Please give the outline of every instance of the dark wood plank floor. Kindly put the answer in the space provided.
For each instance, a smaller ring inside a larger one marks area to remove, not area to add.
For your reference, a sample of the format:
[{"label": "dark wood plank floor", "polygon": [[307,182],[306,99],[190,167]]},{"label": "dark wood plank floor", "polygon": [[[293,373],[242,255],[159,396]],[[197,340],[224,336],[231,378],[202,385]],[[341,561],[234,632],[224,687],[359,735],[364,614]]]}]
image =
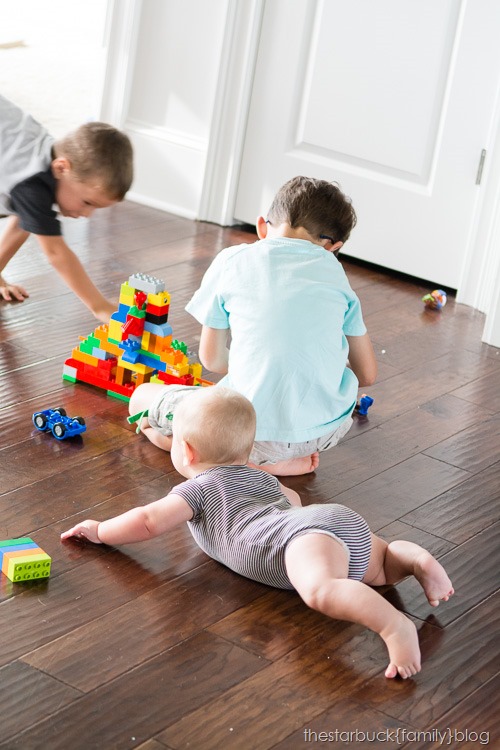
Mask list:
[{"label": "dark wood plank floor", "polygon": [[[450,299],[442,313],[425,311],[420,299],[429,288],[343,260],[352,284],[359,295],[379,361],[379,380],[368,392],[376,399],[367,419],[358,419],[343,444],[324,454],[316,474],[287,481],[308,503],[335,500],[356,508],[385,539],[407,538],[425,545],[444,562],[456,586],[456,597],[434,611],[410,579],[383,593],[417,623],[423,652],[423,670],[413,681],[385,681],[386,652],[380,638],[358,626],[332,621],[307,609],[294,593],[274,590],[234,575],[199,552],[186,527],[150,543],[115,549],[59,541],[59,532],[83,517],[104,518],[167,493],[180,480],[169,459],[126,425],[126,405],[89,386],[61,381],[62,365],[79,339],[96,327],[92,318],[48,266],[33,242],[15,258],[9,276],[25,283],[32,297],[21,305],[0,304],[0,539],[30,535],[54,558],[49,581],[17,586],[0,577],[0,746],[1,750],[180,749],[299,749],[314,742],[344,747],[374,747],[373,733],[381,732],[383,746],[438,747],[435,731],[450,728],[455,747],[477,747],[488,731],[491,748],[500,743],[498,711],[498,509],[500,493],[500,351],[480,343],[484,316]],[[163,278],[172,296],[170,319],[176,336],[196,352],[199,330],[183,309],[214,255],[224,246],[255,238],[243,231],[193,222],[126,202],[93,217],[89,232],[73,228],[74,246],[97,284],[110,296],[117,297],[120,283],[137,270]],[[84,436],[61,442],[32,429],[32,412],[61,405],[88,420]]]}]

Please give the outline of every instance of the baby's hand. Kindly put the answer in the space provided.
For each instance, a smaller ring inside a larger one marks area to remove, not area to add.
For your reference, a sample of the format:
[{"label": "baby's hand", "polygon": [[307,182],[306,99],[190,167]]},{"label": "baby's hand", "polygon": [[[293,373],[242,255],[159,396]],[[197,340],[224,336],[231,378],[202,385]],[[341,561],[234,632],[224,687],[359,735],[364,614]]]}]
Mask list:
[{"label": "baby's hand", "polygon": [[61,541],[71,537],[75,537],[81,539],[85,539],[98,544],[102,543],[99,538],[97,532],[99,524],[97,521],[91,520],[85,520],[66,531],[61,534]]},{"label": "baby's hand", "polygon": [[22,286],[11,284],[5,283],[0,280],[0,299],[10,302],[15,300],[22,302],[25,298],[30,297],[28,293]]}]

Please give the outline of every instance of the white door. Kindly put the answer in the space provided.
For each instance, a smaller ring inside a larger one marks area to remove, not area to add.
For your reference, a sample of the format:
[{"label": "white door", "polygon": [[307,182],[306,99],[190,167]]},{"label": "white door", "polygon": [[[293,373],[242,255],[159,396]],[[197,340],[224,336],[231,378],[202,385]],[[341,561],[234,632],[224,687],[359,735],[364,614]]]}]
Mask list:
[{"label": "white door", "polygon": [[284,0],[266,0],[235,208],[235,219],[254,224],[257,214],[265,213],[277,188],[292,176],[300,174],[338,181],[352,200],[358,215],[358,224],[345,248],[345,254],[457,289],[473,229],[480,189],[476,182],[481,153],[489,144],[500,75],[500,2],[494,0]]}]

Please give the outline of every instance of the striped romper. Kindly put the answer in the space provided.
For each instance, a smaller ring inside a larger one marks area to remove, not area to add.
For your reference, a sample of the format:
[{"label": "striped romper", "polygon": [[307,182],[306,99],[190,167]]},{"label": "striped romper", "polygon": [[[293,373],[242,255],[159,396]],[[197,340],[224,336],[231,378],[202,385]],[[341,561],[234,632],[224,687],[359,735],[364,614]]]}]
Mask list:
[{"label": "striped romper", "polygon": [[302,507],[292,506],[280,490],[278,480],[265,472],[240,465],[230,465],[212,468],[174,487],[171,492],[183,497],[193,511],[193,517],[188,526],[199,547],[211,557],[237,573],[259,582],[279,588],[294,589],[286,573],[285,554],[287,545],[293,538],[313,531],[330,535],[342,544],[349,557],[349,579],[362,580],[368,565],[371,549],[370,529],[362,517],[350,509],[338,504],[319,504]]}]

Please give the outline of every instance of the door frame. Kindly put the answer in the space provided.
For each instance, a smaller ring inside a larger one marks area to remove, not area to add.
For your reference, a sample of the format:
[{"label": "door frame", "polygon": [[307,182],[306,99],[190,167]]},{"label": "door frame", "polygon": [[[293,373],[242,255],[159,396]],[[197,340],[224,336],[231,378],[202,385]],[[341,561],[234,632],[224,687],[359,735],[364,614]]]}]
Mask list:
[{"label": "door frame", "polygon": [[[220,73],[210,133],[206,164],[197,219],[228,226],[234,223],[234,212],[255,69],[259,48],[261,29],[266,0],[228,0],[226,22],[221,53]],[[481,193],[477,202],[474,227],[469,239],[464,270],[457,294],[457,301],[471,306],[487,314],[484,341],[500,347],[500,255],[497,251],[500,241],[500,83],[494,115],[487,144],[483,146],[487,152],[482,182],[478,189]],[[143,0],[108,0],[107,60],[101,105],[101,117],[120,127],[125,127]]]}]

